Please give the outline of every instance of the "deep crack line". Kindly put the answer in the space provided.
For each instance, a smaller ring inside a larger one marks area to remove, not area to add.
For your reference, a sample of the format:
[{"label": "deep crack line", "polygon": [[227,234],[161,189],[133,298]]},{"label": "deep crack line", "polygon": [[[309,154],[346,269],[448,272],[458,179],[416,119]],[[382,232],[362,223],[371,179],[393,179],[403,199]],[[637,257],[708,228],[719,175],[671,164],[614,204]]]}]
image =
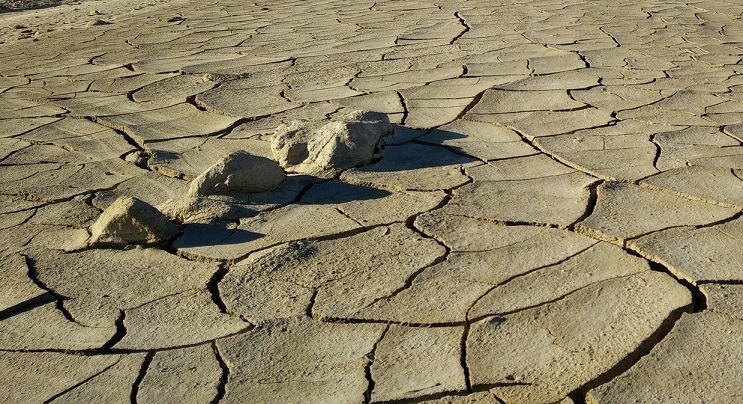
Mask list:
[{"label": "deep crack line", "polygon": [[701,291],[697,285],[688,280],[675,276],[673,272],[667,267],[660,263],[648,260],[651,270],[664,273],[672,277],[673,278],[690,292],[692,300],[692,308],[694,313],[705,311],[707,308],[707,296]]},{"label": "deep crack line", "polygon": [[[622,243],[620,246],[627,249],[630,242],[635,241],[643,237],[656,233],[662,232],[667,230],[688,227],[699,229],[708,228],[728,223],[734,221],[743,217],[743,212],[738,212],[726,218],[711,222],[697,225],[682,224],[674,225],[650,231],[637,235],[623,239],[619,237],[609,235],[589,227],[585,227],[585,229],[610,238],[615,239]],[[591,237],[588,233],[583,235]],[[607,241],[609,240],[598,239],[602,241]],[[579,231],[577,232],[582,234],[584,233]]]},{"label": "deep crack line", "polygon": [[219,308],[220,312],[224,314],[228,314],[227,308],[224,302],[221,297],[219,289],[219,285],[229,271],[229,267],[224,263],[220,263],[217,270],[214,273],[208,282],[206,288],[210,293],[213,303]]},{"label": "deep crack line", "polygon": [[661,170],[658,169],[657,164],[662,154],[662,149],[661,145],[657,142],[656,138],[656,134],[651,134],[648,140],[654,145],[656,149],[656,153],[653,160],[653,167],[660,172]]},{"label": "deep crack line", "polygon": [[407,103],[407,101],[404,97],[400,91],[396,91],[397,96],[398,95],[401,105],[403,109],[403,116],[400,122],[400,126],[404,126],[407,119],[409,115],[409,111]]},{"label": "deep crack line", "polygon": [[[0,349],[0,352],[20,352],[25,353],[42,352],[61,353],[69,355],[89,356],[102,355],[126,355],[153,352],[151,353],[170,351],[196,347],[212,343],[212,339],[195,343],[162,348],[148,349],[120,349],[116,348],[104,349],[99,348],[93,349],[74,350],[58,348],[36,349]],[[246,327],[236,332],[218,337],[222,340],[249,332],[255,329],[255,325],[249,324]],[[429,325],[420,325],[423,327],[429,327]]]},{"label": "deep crack line", "polygon": [[390,325],[388,324],[383,331],[379,338],[375,343],[372,348],[371,352],[366,355],[367,359],[364,370],[365,372],[365,376],[368,382],[368,387],[364,394],[364,403],[370,403],[372,399],[372,394],[376,383],[373,377],[371,372],[371,368],[374,363],[376,353],[378,346],[384,338],[388,331],[389,331]]},{"label": "deep crack line", "polygon": [[410,289],[418,276],[419,276],[427,270],[447,260],[451,251],[449,247],[441,243],[437,240],[426,235],[425,238],[431,239],[445,248],[444,253],[435,259],[429,264],[415,271],[405,280],[404,285],[388,294],[376,298],[371,302],[357,311],[360,312],[370,307],[383,300],[388,300],[393,298],[406,290]]},{"label": "deep crack line", "polygon": [[[312,290],[312,294],[310,300],[306,309],[306,315],[311,318],[315,318],[313,314],[314,307],[316,303],[317,296],[319,292],[319,288]],[[299,285],[299,286],[304,287],[304,286]]]},{"label": "deep crack line", "polygon": [[44,404],[48,404],[52,402],[70,392],[83,385],[95,378],[104,373],[115,366],[118,365],[121,360],[119,360],[87,378],[76,384],[54,395],[48,399],[44,401]]},{"label": "deep crack line", "polygon": [[[463,372],[466,387],[468,394],[473,392],[470,373],[469,367],[467,361],[467,342],[469,335],[471,324],[468,318],[466,320],[460,344],[461,354],[461,365]],[[469,317],[469,308],[466,316]]]},{"label": "deep crack line", "polygon": [[121,128],[106,124],[98,118],[93,116],[87,116],[79,119],[84,119],[90,122],[105,128],[109,128],[121,136],[129,145],[133,147],[138,151],[146,153],[147,149],[145,146],[145,141],[141,144],[131,135]]},{"label": "deep crack line", "polygon": [[124,323],[126,315],[125,310],[120,310],[120,314],[115,323],[116,327],[116,331],[109,341],[108,341],[100,348],[92,351],[100,354],[101,353],[108,352],[118,343],[126,336],[127,331]]},{"label": "deep crack line", "polygon": [[[472,100],[458,115],[452,122],[461,119],[480,102],[486,91],[490,90],[487,89],[480,92],[474,96]],[[465,75],[467,69],[466,65],[463,65],[465,70]]]},{"label": "deep crack line", "polygon": [[226,386],[229,381],[230,371],[229,367],[226,362],[215,340],[211,344],[216,360],[220,366],[221,372],[219,383],[217,387],[217,393],[214,398],[211,402],[211,404],[215,404],[219,403],[226,393]]},{"label": "deep crack line", "polygon": [[155,353],[153,352],[148,352],[143,362],[138,375],[135,381],[132,386],[130,400],[132,404],[137,404],[137,396],[142,382],[154,357]]},{"label": "deep crack line", "polygon": [[599,30],[606,35],[615,43],[617,48],[621,47],[622,46],[621,44],[615,36],[610,33],[606,31],[604,27],[598,27]]},{"label": "deep crack line", "polygon": [[68,298],[56,292],[50,288],[38,278],[38,275],[33,261],[28,255],[23,255],[28,271],[28,276],[35,285],[53,296],[56,301],[57,308],[64,316],[69,321],[82,326],[86,326],[77,322],[69,311],[64,306],[64,300]]},{"label": "deep crack line", "polygon": [[[30,132],[38,130],[54,124],[65,118],[63,117],[58,117],[60,118],[56,120],[42,125],[25,130],[12,136],[11,138],[16,139],[22,139],[22,137]],[[67,110],[67,114],[71,111]],[[44,105],[50,105],[48,104],[41,104]],[[66,108],[61,108],[64,109]]]},{"label": "deep crack line", "polygon": [[[539,154],[543,154],[557,163],[585,174],[592,177],[608,181],[613,181],[614,179],[610,177],[603,177],[596,175],[599,173],[593,173],[571,161],[563,158],[556,154],[550,152],[539,145],[539,137],[535,137],[531,139],[519,129],[508,125],[497,124],[500,126],[512,130],[520,137],[522,141],[530,146]],[[614,122],[609,122],[611,123],[590,128],[579,129],[564,133],[544,137],[552,137],[572,134],[581,130],[588,129],[598,129],[613,126]],[[474,122],[482,122],[476,120],[464,118],[467,120]]]},{"label": "deep crack line", "polygon": [[585,397],[589,391],[614,379],[628,371],[644,357],[648,355],[658,344],[664,340],[684,313],[689,311],[688,307],[682,307],[673,311],[669,315],[651,335],[640,343],[636,349],[620,360],[612,367],[567,395],[577,403],[585,403]]},{"label": "deep crack line", "polygon": [[452,45],[456,43],[460,38],[471,30],[471,27],[459,11],[458,11],[454,13],[454,15],[459,21],[459,22],[463,27],[463,31],[455,37],[450,42],[449,44]]},{"label": "deep crack line", "polygon": [[346,212],[340,207],[336,205],[335,209],[338,213],[344,216],[353,222],[360,227],[364,232],[368,230],[367,226],[363,224],[363,223]]},{"label": "deep crack line", "polygon": [[589,218],[594,212],[598,202],[598,187],[604,183],[604,180],[598,180],[588,185],[589,197],[587,203],[586,209],[582,215],[574,222],[566,227],[566,229],[575,232],[575,226],[585,220]]},{"label": "deep crack line", "polygon": [[[492,313],[476,318],[472,318],[470,315],[470,311],[484,298],[497,288],[504,286],[515,280],[532,274],[539,271],[560,265],[580,256],[593,248],[601,242],[597,241],[596,242],[585,248],[569,256],[548,264],[543,265],[513,276],[495,284],[474,301],[473,302],[466,312],[465,316],[468,324],[474,321],[479,321],[487,317],[498,315],[512,314],[518,311],[522,311],[527,309],[536,307],[553,302],[551,301],[543,302],[514,311],[501,313]],[[575,292],[580,289],[577,289],[557,298],[559,300]],[[583,287],[584,288],[594,284],[595,282]]]},{"label": "deep crack line", "polygon": [[[36,145],[48,145],[48,143],[29,141],[21,138],[17,138],[18,141],[24,141],[30,143],[29,145],[16,150],[14,150],[9,153],[4,157],[0,159],[0,165],[5,166],[12,166],[29,165],[42,163],[44,162],[39,162],[19,164],[20,163],[12,164],[8,164],[2,163],[6,160],[9,159],[14,156],[14,155],[32,147]],[[9,138],[12,139],[14,138]],[[54,162],[49,162],[52,163]]]}]

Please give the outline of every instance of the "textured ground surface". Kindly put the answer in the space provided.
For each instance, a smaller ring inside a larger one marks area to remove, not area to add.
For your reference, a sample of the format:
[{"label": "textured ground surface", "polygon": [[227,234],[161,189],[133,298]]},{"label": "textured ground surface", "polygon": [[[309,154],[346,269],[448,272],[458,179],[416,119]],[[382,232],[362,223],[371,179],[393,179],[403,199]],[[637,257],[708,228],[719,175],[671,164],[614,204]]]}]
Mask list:
[{"label": "textured ground surface", "polygon": [[[186,2],[157,3],[97,2],[0,15],[0,374],[0,402],[417,402],[484,403],[740,402],[743,392],[743,217],[743,21],[736,1],[344,1]],[[189,182],[226,153],[238,150],[269,157],[271,133],[283,121],[332,117],[351,107],[387,113],[396,126],[374,163],[326,179],[293,175],[272,193],[224,195],[187,201]],[[175,197],[193,208],[181,220],[179,235],[166,248],[80,248],[101,211],[123,194],[159,206]]]}]

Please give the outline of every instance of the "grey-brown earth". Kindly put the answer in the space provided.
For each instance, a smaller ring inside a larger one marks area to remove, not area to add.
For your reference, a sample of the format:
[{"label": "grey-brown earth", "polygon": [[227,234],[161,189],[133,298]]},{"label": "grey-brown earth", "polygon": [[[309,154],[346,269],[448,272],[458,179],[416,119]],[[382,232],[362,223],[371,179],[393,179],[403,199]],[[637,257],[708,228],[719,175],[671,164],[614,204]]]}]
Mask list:
[{"label": "grey-brown earth", "polygon": [[656,1],[517,0],[399,1],[189,1],[95,0],[0,15],[0,370],[0,402],[344,402],[532,403],[739,402],[743,396],[743,271],[743,31],[743,6],[730,0]]}]

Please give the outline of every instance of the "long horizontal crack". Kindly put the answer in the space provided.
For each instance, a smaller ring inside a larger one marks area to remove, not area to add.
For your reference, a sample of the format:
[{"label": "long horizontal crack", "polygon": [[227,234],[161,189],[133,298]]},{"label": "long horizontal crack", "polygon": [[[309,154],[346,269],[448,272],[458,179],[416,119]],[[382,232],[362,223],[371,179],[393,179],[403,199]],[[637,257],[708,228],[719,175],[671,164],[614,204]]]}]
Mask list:
[{"label": "long horizontal crack", "polygon": [[[192,348],[212,344],[215,340],[211,339],[200,342],[160,348],[150,349],[124,349],[111,347],[77,350],[49,348],[47,349],[0,349],[0,352],[36,353],[41,352],[61,353],[68,354],[85,356],[104,355],[131,354],[152,352],[152,353],[178,350],[188,348]],[[247,333],[255,329],[255,325],[247,324],[246,327],[235,332],[221,336],[217,339],[228,338]]]},{"label": "long horizontal crack", "polygon": [[668,188],[658,186],[645,181],[648,177],[638,181],[637,185],[643,188],[655,191],[669,194],[692,201],[703,202],[711,205],[715,205],[727,208],[739,210],[743,209],[743,206],[703,197],[684,192],[679,191]]},{"label": "long horizontal crack", "polygon": [[344,324],[394,324],[408,327],[429,328],[465,327],[467,323],[466,321],[440,322],[423,323],[419,322],[410,322],[385,319],[363,319],[339,317],[329,317],[323,316],[321,317],[316,315],[312,318],[316,320],[329,323]]},{"label": "long horizontal crack", "polygon": [[699,225],[692,226],[683,224],[670,226],[650,231],[624,239],[604,234],[596,230],[586,228],[589,232],[580,231],[579,233],[592,237],[591,236],[590,232],[597,232],[611,239],[598,238],[599,240],[614,242],[618,241],[621,246],[626,248],[631,242],[650,235],[664,231],[679,228],[688,227],[692,227],[695,229],[708,228],[731,222],[740,218],[743,217],[743,212],[737,212],[729,217],[716,221]]},{"label": "long horizontal crack", "polygon": [[[475,322],[483,320],[483,319],[495,316],[506,316],[551,304],[564,300],[577,293],[594,286],[594,285],[613,280],[626,278],[637,275],[637,273],[619,276],[602,280],[598,282],[579,287],[552,299],[540,302],[535,304],[522,307],[513,310],[500,312],[492,312],[468,319],[469,322]],[[488,294],[486,293],[483,297]]]},{"label": "long horizontal crack", "polygon": [[[426,403],[433,402],[439,402],[439,401],[448,403],[453,402],[459,402],[452,399],[455,397],[459,397],[464,398],[474,393],[481,393],[488,392],[495,402],[501,404],[505,404],[504,400],[501,400],[490,391],[491,389],[507,387],[524,386],[530,386],[530,383],[518,382],[511,383],[502,383],[480,384],[473,386],[470,390],[460,391],[446,391],[438,393],[422,395],[412,398],[406,398],[397,400],[381,401],[380,404]],[[462,401],[466,402],[470,401]]]}]

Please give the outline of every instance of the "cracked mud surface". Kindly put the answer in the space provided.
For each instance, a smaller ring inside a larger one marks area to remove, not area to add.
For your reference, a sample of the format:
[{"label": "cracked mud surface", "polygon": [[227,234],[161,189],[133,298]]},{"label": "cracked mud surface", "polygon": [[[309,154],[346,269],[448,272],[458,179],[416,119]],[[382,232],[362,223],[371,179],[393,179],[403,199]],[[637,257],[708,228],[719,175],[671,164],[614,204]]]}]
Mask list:
[{"label": "cracked mud surface", "polygon": [[[739,264],[743,256],[743,7],[731,1],[366,1],[146,2],[104,0],[0,15],[0,326],[0,402],[390,402],[513,403],[738,402],[743,395],[743,275]],[[371,163],[339,172],[330,178],[293,174],[273,191],[188,198],[189,183],[223,155],[242,150],[270,159],[273,130],[295,119],[318,120],[339,116],[356,107],[387,114],[394,126]],[[120,196],[134,197],[156,207],[178,223],[178,234],[164,245],[121,249],[85,245],[91,224]]]}]

